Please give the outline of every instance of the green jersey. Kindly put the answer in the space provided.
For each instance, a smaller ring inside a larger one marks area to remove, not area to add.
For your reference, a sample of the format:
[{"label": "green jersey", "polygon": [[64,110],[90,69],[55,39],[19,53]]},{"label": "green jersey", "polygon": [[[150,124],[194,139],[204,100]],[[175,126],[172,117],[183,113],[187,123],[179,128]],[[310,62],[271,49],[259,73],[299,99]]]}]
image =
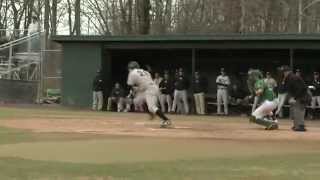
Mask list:
[{"label": "green jersey", "polygon": [[262,94],[260,96],[261,103],[262,102],[266,100],[273,101],[275,97],[275,95],[272,88],[269,88],[266,83],[265,83],[263,79],[259,79],[261,80],[256,81],[255,86],[255,91],[260,90],[258,89],[262,89]]}]

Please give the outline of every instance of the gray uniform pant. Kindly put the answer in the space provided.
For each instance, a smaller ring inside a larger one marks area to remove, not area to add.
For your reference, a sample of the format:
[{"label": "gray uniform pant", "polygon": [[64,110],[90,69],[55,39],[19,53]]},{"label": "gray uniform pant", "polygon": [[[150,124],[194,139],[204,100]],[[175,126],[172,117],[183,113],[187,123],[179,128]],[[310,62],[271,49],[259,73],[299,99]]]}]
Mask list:
[{"label": "gray uniform pant", "polygon": [[[176,109],[176,108],[178,109],[181,110],[183,106],[184,107],[184,111],[183,112],[187,114],[189,113],[189,107],[187,97],[187,91],[185,90],[175,90],[174,93],[174,98],[173,102],[172,111],[175,111]],[[177,106],[177,105],[181,107],[179,107],[177,108]]]},{"label": "gray uniform pant", "polygon": [[277,109],[276,114],[279,114],[280,117],[283,117],[283,112],[282,108],[284,104],[287,97],[287,93],[282,93],[278,94],[278,101],[279,103]]},{"label": "gray uniform pant", "polygon": [[204,93],[196,93],[194,94],[195,104],[197,114],[205,115],[203,114],[205,114],[205,97]]},{"label": "gray uniform pant", "polygon": [[93,100],[92,109],[95,110],[100,111],[102,109],[103,103],[103,92],[101,91],[93,91]]},{"label": "gray uniform pant", "polygon": [[304,125],[305,108],[305,105],[301,103],[301,102],[297,100],[298,101],[294,101],[296,102],[290,104],[292,109],[292,115],[291,115],[294,125],[295,128],[299,128],[299,126]]},{"label": "gray uniform pant", "polygon": [[312,109],[315,109],[316,107],[316,103],[319,107],[320,105],[320,96],[313,96],[312,98],[311,105]]},{"label": "gray uniform pant", "polygon": [[124,110],[124,104],[125,102],[123,97],[118,98],[114,97],[109,97],[108,99],[107,110],[110,111],[111,111],[111,107],[113,102],[115,102],[117,105],[117,112],[120,112]]},{"label": "gray uniform pant", "polygon": [[256,109],[259,101],[259,97],[258,96],[254,96],[254,99],[252,107],[252,114]]},{"label": "gray uniform pant", "polygon": [[221,108],[222,102],[223,100],[224,108],[224,112],[227,116],[228,112],[228,94],[227,89],[218,89],[217,92],[217,113],[220,114],[221,114]]},{"label": "gray uniform pant", "polygon": [[166,103],[168,108],[167,111],[168,109],[167,113],[168,111],[169,113],[172,108],[172,99],[170,95],[171,94],[161,94],[159,100],[160,98],[160,103],[162,112],[166,112]]}]

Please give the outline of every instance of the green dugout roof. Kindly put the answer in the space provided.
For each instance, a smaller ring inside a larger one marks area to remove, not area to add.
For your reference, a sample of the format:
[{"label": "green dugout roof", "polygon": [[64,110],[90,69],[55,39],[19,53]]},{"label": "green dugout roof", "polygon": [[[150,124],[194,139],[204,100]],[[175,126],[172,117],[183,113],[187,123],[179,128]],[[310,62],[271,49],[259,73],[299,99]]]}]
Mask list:
[{"label": "green dugout roof", "polygon": [[51,39],[62,44],[67,43],[82,43],[86,42],[91,43],[98,43],[102,44],[107,48],[123,49],[142,48],[152,49],[157,48],[161,49],[168,48],[178,48],[221,49],[287,49],[320,49],[320,34],[214,34],[210,35],[150,35],[128,36],[53,36]]},{"label": "green dugout roof", "polygon": [[56,36],[52,37],[52,40],[60,42],[84,41],[97,42],[155,42],[160,41],[160,42],[189,41],[210,41],[229,40],[233,41],[244,40],[259,40],[257,41],[264,40],[274,40],[278,41],[285,40],[297,40],[301,41],[308,40],[320,40],[320,34],[284,34],[259,34],[253,33],[255,34],[224,34],[202,35],[148,35],[126,36]]}]

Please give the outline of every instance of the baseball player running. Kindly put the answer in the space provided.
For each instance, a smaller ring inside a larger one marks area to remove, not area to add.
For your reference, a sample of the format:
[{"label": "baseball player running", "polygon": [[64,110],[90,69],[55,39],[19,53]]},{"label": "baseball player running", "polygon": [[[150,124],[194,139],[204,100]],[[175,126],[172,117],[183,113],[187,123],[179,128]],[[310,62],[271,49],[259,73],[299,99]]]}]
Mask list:
[{"label": "baseball player running", "polygon": [[157,106],[158,102],[159,93],[159,89],[152,79],[150,73],[140,68],[140,65],[135,61],[131,61],[128,65],[128,69],[129,71],[127,83],[130,86],[138,92],[140,92],[137,94],[144,94],[144,99],[147,104],[149,114],[150,113],[151,117],[154,117],[154,115],[158,115],[162,120],[161,125],[160,127],[165,128],[171,125],[171,122]]},{"label": "baseball player running", "polygon": [[258,96],[259,97],[261,104],[252,114],[250,118],[250,122],[253,122],[260,125],[264,126],[266,130],[273,130],[278,129],[278,123],[276,119],[274,119],[273,113],[272,111],[277,108],[278,103],[276,98],[275,97],[273,90],[269,88],[268,87],[265,82],[264,82],[262,73],[258,70],[252,69],[254,70],[249,70],[248,75],[248,80],[250,81],[254,81],[254,89],[257,97]]}]

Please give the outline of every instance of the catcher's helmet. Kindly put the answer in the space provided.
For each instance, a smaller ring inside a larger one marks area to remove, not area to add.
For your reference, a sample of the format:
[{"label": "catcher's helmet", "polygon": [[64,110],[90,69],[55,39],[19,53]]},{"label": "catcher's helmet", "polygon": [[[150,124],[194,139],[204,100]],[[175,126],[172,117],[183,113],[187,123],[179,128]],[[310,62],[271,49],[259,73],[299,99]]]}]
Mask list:
[{"label": "catcher's helmet", "polygon": [[128,63],[128,69],[135,69],[140,68],[140,64],[139,66],[138,62],[134,61],[132,61]]}]

